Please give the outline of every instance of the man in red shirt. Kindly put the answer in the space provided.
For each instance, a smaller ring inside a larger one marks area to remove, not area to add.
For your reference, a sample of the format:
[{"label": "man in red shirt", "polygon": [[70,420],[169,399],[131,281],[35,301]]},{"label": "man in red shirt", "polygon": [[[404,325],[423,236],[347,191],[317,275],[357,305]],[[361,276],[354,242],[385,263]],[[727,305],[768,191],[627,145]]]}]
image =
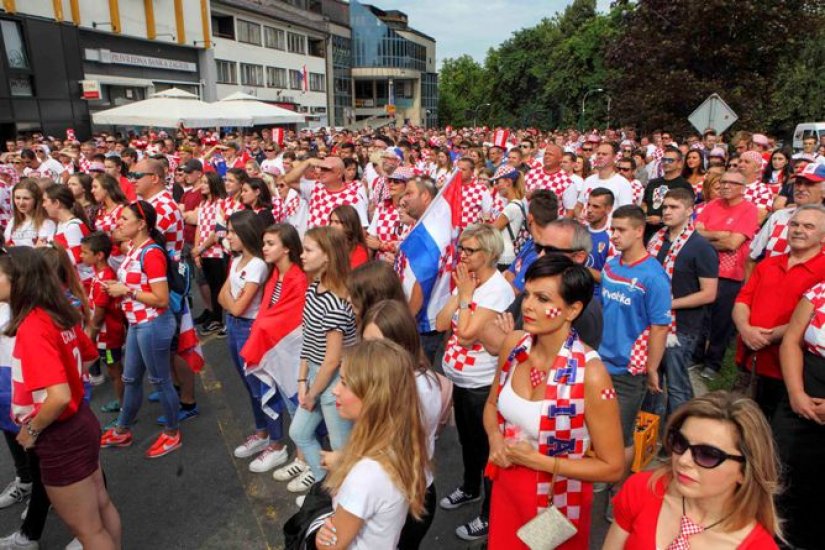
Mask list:
[{"label": "man in red shirt", "polygon": [[779,347],[795,307],[807,290],[825,279],[825,257],[822,253],[822,247],[825,242],[825,209],[822,205],[810,204],[798,208],[789,222],[790,253],[767,258],[758,264],[736,299],[733,311],[733,319],[739,332],[737,351],[737,364],[745,370],[756,375],[756,400],[769,421],[786,389],[782,379],[779,359]]},{"label": "man in red shirt", "polygon": [[[746,182],[742,173],[730,171],[724,173],[720,181],[720,198],[710,201],[698,216],[695,226],[697,231],[709,241],[719,254],[719,281],[716,301],[711,305],[711,315],[707,350],[704,355],[705,367],[701,374],[705,378],[711,380],[715,378],[721,368],[722,359],[735,330],[731,317],[734,302],[745,276],[745,265],[750,243],[758,229],[756,205],[744,199]],[[703,347],[701,343],[697,346],[697,354],[701,357]]]}]

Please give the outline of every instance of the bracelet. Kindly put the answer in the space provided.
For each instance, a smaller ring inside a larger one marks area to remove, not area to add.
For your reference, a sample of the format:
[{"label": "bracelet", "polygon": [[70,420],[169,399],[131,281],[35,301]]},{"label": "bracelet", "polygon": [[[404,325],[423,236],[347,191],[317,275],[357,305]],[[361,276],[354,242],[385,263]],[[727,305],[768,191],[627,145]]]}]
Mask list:
[{"label": "bracelet", "polygon": [[30,437],[35,438],[39,436],[41,432],[33,429],[31,425],[31,422],[27,422],[25,426],[26,427],[26,431]]},{"label": "bracelet", "polygon": [[297,382],[306,382],[309,380],[306,378],[301,378],[297,379]]}]

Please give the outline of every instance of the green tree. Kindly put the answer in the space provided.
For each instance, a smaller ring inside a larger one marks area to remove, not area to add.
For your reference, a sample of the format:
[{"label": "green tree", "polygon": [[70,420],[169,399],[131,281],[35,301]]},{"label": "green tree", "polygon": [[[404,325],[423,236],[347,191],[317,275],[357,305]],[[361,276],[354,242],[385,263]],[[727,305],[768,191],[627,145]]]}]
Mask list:
[{"label": "green tree", "polygon": [[439,117],[441,125],[469,126],[473,121],[473,114],[478,106],[487,102],[486,97],[487,84],[485,72],[481,65],[468,55],[463,55],[455,59],[449,58],[444,60],[439,75]]}]

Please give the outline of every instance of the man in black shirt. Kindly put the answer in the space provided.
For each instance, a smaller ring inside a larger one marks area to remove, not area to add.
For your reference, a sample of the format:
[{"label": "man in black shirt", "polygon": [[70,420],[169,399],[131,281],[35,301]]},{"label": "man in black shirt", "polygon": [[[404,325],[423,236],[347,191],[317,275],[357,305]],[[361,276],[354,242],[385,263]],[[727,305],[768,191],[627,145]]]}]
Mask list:
[{"label": "man in black shirt", "polygon": [[683,163],[683,155],[679,149],[671,146],[665,149],[661,160],[664,176],[651,180],[646,187],[642,206],[646,214],[645,242],[648,242],[653,234],[663,227],[662,220],[662,206],[665,195],[672,189],[683,188],[692,191],[692,187],[689,182],[682,177]]}]

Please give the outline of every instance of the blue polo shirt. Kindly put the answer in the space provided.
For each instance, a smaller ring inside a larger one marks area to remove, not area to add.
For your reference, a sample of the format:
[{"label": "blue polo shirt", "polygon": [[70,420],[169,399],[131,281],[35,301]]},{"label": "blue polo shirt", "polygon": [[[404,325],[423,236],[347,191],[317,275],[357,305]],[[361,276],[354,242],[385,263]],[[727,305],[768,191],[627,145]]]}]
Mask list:
[{"label": "blue polo shirt", "polygon": [[[598,352],[611,375],[627,375],[631,352],[639,338],[646,329],[652,325],[670,325],[671,295],[670,282],[664,269],[654,257],[648,255],[633,264],[623,264],[619,255],[608,260],[602,272],[601,298],[603,308],[604,334]],[[646,354],[642,359],[646,362]]]},{"label": "blue polo shirt", "polygon": [[518,255],[508,269],[509,272],[515,275],[512,284],[520,292],[524,292],[525,280],[525,275],[528,268],[535,262],[538,256],[531,236],[523,245]]}]

